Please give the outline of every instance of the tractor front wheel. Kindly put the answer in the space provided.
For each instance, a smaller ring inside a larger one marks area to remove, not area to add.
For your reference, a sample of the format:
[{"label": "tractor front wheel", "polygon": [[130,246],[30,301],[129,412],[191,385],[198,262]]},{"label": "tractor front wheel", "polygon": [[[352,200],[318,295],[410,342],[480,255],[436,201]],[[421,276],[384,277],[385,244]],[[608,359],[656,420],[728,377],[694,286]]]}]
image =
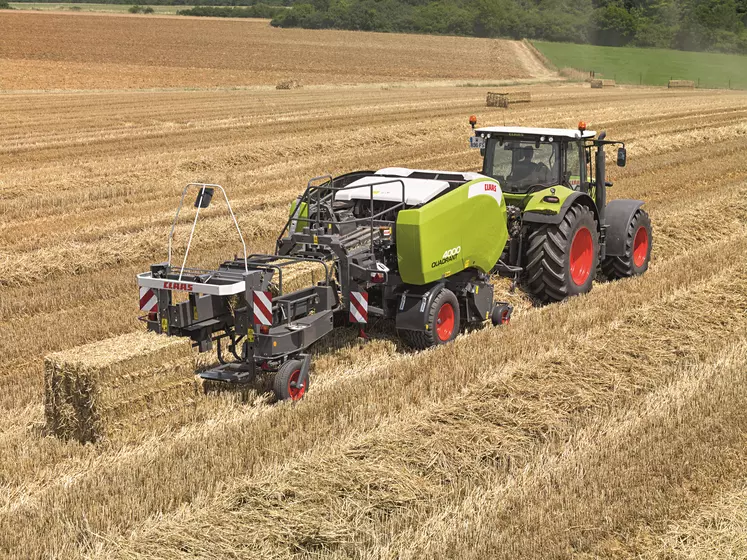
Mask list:
[{"label": "tractor front wheel", "polygon": [[628,224],[624,254],[620,256],[610,256],[604,259],[601,265],[602,272],[607,279],[614,280],[643,274],[648,269],[652,243],[652,235],[650,219],[645,210],[638,209]]},{"label": "tractor front wheel", "polygon": [[458,335],[460,327],[460,307],[456,295],[449,289],[443,288],[433,299],[429,307],[426,311],[426,331],[413,331],[405,330],[401,331],[408,344],[416,349],[424,349],[450,342]]},{"label": "tractor front wheel", "polygon": [[568,297],[589,292],[592,287],[593,278],[597,269],[599,250],[599,238],[597,221],[591,209],[581,205],[570,206],[561,223],[544,225],[529,233],[524,289],[541,303],[547,303],[560,301]]},{"label": "tractor front wheel", "polygon": [[309,377],[308,373],[303,374],[303,362],[300,360],[289,360],[283,364],[277,372],[275,376],[273,387],[273,391],[279,401],[287,401],[285,400],[297,401],[303,398],[309,386]]}]

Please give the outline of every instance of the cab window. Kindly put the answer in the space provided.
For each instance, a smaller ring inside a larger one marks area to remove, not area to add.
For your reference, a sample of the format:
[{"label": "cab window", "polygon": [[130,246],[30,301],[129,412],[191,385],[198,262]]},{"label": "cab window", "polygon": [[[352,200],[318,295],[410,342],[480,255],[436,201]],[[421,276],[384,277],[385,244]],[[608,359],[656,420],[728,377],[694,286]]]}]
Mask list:
[{"label": "cab window", "polygon": [[512,140],[501,143],[494,140],[488,145],[489,155],[488,174],[498,180],[500,184],[510,192],[525,192],[531,187],[538,185],[556,185],[559,174],[559,146],[557,142],[539,144],[535,141],[523,140]]},{"label": "cab window", "polygon": [[580,154],[581,147],[579,143],[575,142],[569,142],[565,154],[565,178],[568,186],[574,190],[579,191],[581,190],[582,179],[581,160]]}]

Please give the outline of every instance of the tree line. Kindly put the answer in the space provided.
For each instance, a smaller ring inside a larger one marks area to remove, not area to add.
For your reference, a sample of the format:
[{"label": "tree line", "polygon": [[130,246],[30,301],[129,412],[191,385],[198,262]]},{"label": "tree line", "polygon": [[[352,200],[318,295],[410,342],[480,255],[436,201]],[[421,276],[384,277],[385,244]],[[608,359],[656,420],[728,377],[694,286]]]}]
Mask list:
[{"label": "tree line", "polygon": [[272,6],[261,4],[258,4],[245,7],[217,6],[207,6],[209,5],[196,6],[190,9],[178,10],[177,15],[183,15],[213,17],[252,18],[263,18],[268,19],[276,17],[281,11],[287,11],[287,8],[279,6]]},{"label": "tree line", "polygon": [[[290,6],[294,0],[147,0],[147,5],[190,6],[219,6],[223,7],[242,6],[258,6],[262,5],[283,6]],[[74,3],[84,4],[88,3],[105,4],[123,4],[128,5],[133,4],[133,0],[70,0]],[[57,4],[61,0],[13,0],[14,2],[23,3],[53,3]],[[268,18],[273,17],[274,13],[263,16],[251,16],[254,17],[264,17]],[[5,0],[0,0],[0,4],[4,4]]]},{"label": "tree line", "polygon": [[271,24],[278,27],[330,28],[356,30],[521,38],[615,46],[632,46],[747,53],[747,0],[393,0],[297,0],[290,9],[277,13]]}]

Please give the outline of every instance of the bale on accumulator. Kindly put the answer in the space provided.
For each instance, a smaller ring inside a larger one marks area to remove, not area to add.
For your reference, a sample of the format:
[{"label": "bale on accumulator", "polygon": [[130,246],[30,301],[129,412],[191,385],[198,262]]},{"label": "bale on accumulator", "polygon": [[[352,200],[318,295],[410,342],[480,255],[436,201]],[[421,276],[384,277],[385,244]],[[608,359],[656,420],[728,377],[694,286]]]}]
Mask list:
[{"label": "bale on accumulator", "polygon": [[152,333],[136,332],[73,348],[47,356],[44,361],[45,379],[45,415],[49,432],[64,439],[75,439],[82,442],[96,442],[111,435],[122,428],[141,422],[193,402],[198,393],[198,386],[195,381],[195,357],[188,339],[170,338]]}]

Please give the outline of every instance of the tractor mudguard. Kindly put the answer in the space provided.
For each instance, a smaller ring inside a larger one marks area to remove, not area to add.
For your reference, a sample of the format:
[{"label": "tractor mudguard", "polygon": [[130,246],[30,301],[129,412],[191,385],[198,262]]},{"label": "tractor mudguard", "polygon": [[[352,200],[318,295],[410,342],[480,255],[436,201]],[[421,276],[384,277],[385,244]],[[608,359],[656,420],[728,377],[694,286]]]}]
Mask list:
[{"label": "tractor mudguard", "polygon": [[[599,221],[598,211],[593,200],[587,193],[574,191],[567,196],[557,212],[552,214],[533,212],[530,205],[526,205],[531,209],[524,211],[522,218],[523,222],[527,223],[546,224],[559,224],[563,219],[566,213],[571,206],[575,204],[582,204],[590,208],[593,212],[598,223]],[[542,191],[536,194],[543,197],[548,195],[550,191]],[[564,187],[555,187],[558,189]]]},{"label": "tractor mudguard", "polygon": [[644,203],[644,201],[628,199],[617,199],[609,202],[606,207],[605,212],[605,221],[607,226],[606,237],[606,256],[623,256],[625,252],[625,247],[627,239],[627,232],[628,226],[635,213]]},{"label": "tractor mudguard", "polygon": [[395,325],[398,330],[407,330],[422,331],[426,330],[427,316],[427,312],[430,307],[433,300],[445,286],[444,282],[440,282],[424,286],[418,286],[410,285],[403,293],[398,296]]}]

